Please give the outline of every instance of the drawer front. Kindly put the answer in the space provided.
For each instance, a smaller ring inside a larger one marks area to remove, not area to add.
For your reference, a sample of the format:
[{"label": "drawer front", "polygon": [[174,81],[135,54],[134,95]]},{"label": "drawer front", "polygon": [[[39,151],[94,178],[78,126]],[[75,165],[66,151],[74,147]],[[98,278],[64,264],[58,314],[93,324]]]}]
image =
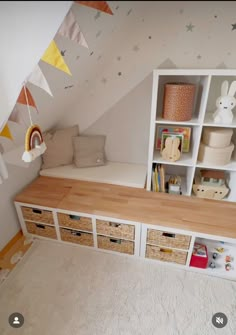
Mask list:
[{"label": "drawer front", "polygon": [[32,222],[27,222],[26,220],[25,224],[26,224],[27,231],[32,234],[41,236],[54,239],[57,239],[56,231],[54,227],[53,226],[49,226],[42,224],[40,224]]},{"label": "drawer front", "polygon": [[120,239],[111,238],[104,236],[97,236],[98,248],[103,249],[119,252],[129,254],[134,254],[134,242]]},{"label": "drawer front", "polygon": [[146,257],[148,258],[155,259],[163,261],[175,263],[184,265],[186,264],[187,256],[188,253],[187,252],[171,249],[155,246],[147,245],[146,248]]},{"label": "drawer front", "polygon": [[92,220],[91,218],[74,215],[61,213],[58,213],[58,221],[60,226],[69,227],[67,228],[72,228],[80,230],[91,231],[92,233]]},{"label": "drawer front", "polygon": [[126,238],[124,239],[134,240],[135,238],[135,227],[134,225],[118,223],[112,222],[113,221],[96,220],[96,229],[98,234],[113,236],[117,238]]},{"label": "drawer front", "polygon": [[54,225],[54,223],[52,211],[44,210],[36,208],[27,207],[23,206],[22,208],[21,206],[22,212],[22,214],[25,220],[30,220],[44,223]]},{"label": "drawer front", "polygon": [[70,229],[60,228],[61,239],[64,241],[75,243],[88,246],[94,246],[93,235],[93,234],[82,232],[75,230]]},{"label": "drawer front", "polygon": [[147,243],[152,244],[163,246],[165,246],[174,248],[185,249],[185,250],[189,249],[190,242],[191,240],[191,236],[178,234],[163,231],[151,229],[148,229],[147,234]]}]

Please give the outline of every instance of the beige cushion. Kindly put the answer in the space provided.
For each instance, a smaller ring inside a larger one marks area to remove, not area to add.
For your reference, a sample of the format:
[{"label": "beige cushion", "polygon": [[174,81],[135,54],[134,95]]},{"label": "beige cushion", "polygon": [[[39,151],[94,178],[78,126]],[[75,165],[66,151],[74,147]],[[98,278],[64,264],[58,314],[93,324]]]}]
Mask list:
[{"label": "beige cushion", "polygon": [[72,138],[79,135],[79,131],[78,125],[70,127],[56,130],[52,131],[52,130],[42,135],[44,139],[47,149],[42,156],[43,162],[42,169],[45,169],[64,165],[68,165],[73,163],[73,145]]},{"label": "beige cushion", "polygon": [[75,137],[73,138],[74,152],[74,162],[76,166],[80,168],[85,167],[99,166],[104,165],[106,161],[105,156],[105,149],[104,151],[106,136],[102,135],[93,135],[91,136],[81,136]]}]

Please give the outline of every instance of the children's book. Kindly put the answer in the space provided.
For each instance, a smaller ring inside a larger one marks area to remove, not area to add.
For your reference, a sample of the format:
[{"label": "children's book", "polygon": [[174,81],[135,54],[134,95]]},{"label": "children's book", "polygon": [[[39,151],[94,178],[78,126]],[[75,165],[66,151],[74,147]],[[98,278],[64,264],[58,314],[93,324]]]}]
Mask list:
[{"label": "children's book", "polygon": [[156,148],[157,150],[161,150],[161,146],[162,136],[163,133],[172,133],[183,134],[184,139],[183,140],[183,147],[182,151],[185,152],[189,152],[190,148],[191,129],[191,127],[185,127],[167,126],[158,126],[157,129],[156,144]]}]

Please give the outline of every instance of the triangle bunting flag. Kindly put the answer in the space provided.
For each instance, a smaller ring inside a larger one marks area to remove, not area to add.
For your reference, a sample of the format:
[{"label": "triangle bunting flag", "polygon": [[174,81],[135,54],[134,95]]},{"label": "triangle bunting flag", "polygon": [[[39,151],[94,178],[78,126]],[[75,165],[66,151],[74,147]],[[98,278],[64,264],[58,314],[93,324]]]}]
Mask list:
[{"label": "triangle bunting flag", "polygon": [[70,10],[64,20],[58,31],[58,34],[65,37],[69,38],[72,41],[74,41],[80,45],[85,47],[88,48],[88,45],[85,39],[83,34],[80,29],[79,24],[78,24],[74,15],[72,11]]},{"label": "triangle bunting flag", "polygon": [[63,58],[54,40],[52,40],[52,41],[45,52],[41,59],[43,61],[53,66],[62,71],[66,72],[67,74],[72,75]]},{"label": "triangle bunting flag", "polygon": [[106,1],[74,1],[75,3],[87,6],[104,12],[109,14],[113,15],[113,13],[110,8]]},{"label": "triangle bunting flag", "polygon": [[6,124],[2,131],[0,132],[0,136],[3,137],[5,137],[11,140],[13,140],[13,138],[11,134],[10,130],[7,124]]},{"label": "triangle bunting flag", "polygon": [[40,65],[36,65],[34,69],[31,74],[27,77],[27,80],[36,86],[40,87],[42,89],[48,93],[49,95],[53,96],[47,81],[39,66]]},{"label": "triangle bunting flag", "polygon": [[[22,87],[20,94],[17,100],[17,103],[24,104],[22,105],[27,105],[27,100],[28,98],[28,105],[36,108],[37,111],[37,108],[33,98],[28,88],[26,86],[24,90],[24,87]],[[26,89],[26,93],[25,95],[25,91]],[[26,96],[27,94],[27,97]]]}]

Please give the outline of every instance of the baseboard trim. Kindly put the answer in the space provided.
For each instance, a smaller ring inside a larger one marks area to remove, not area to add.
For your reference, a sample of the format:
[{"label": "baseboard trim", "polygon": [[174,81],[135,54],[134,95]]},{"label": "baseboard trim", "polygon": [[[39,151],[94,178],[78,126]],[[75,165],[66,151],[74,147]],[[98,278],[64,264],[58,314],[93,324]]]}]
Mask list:
[{"label": "baseboard trim", "polygon": [[7,244],[0,252],[0,258],[2,258],[9,252],[12,247],[23,235],[22,230],[20,230]]}]

